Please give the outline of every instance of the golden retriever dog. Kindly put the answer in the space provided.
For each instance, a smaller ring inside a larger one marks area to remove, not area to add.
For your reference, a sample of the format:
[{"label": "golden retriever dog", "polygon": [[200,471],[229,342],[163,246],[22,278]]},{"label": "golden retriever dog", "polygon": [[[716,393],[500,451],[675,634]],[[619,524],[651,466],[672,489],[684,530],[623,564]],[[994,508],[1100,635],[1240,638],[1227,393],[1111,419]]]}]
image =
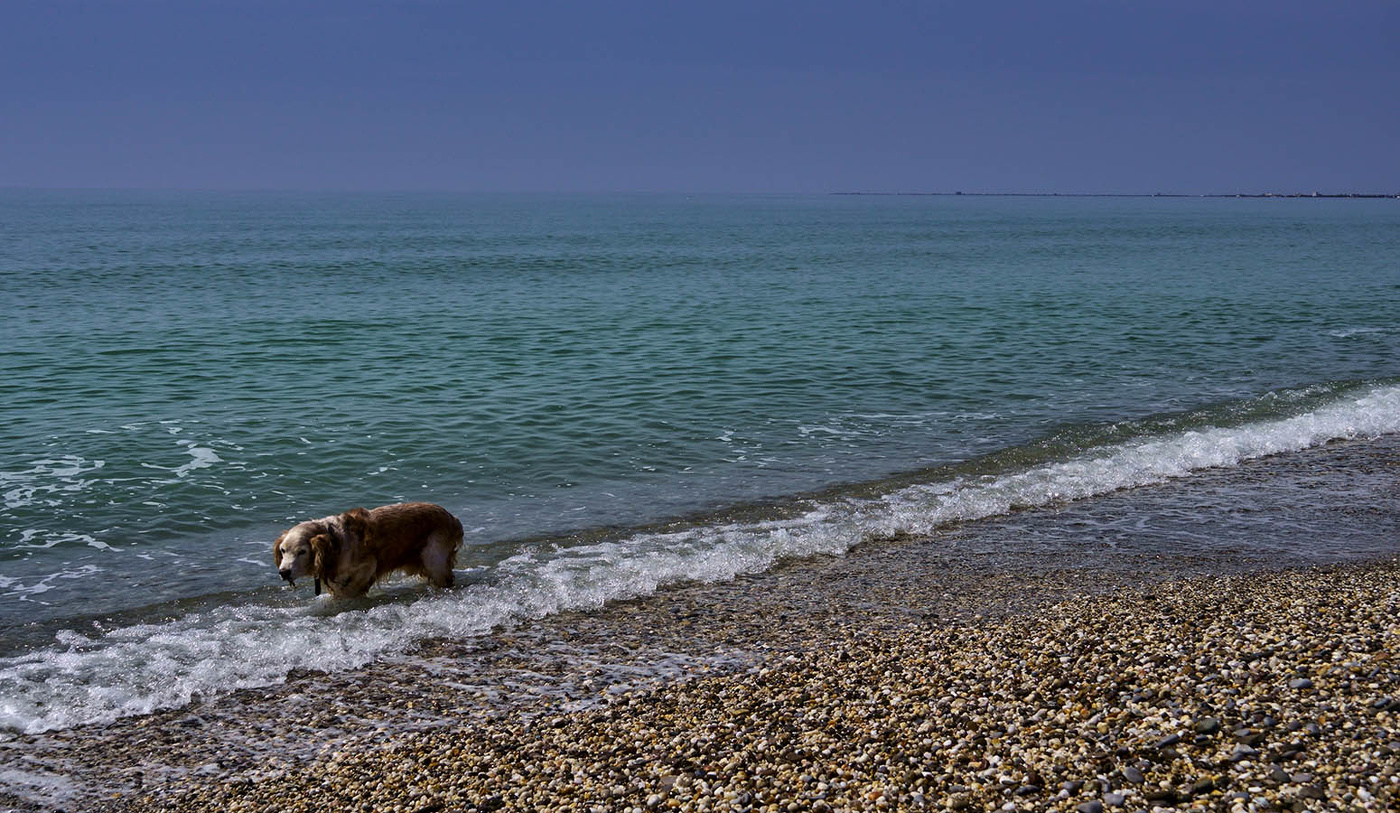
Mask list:
[{"label": "golden retriever dog", "polygon": [[274,544],[274,559],[281,577],[294,586],[297,578],[313,576],[318,596],[323,583],[335,597],[362,597],[372,585],[395,570],[425,577],[437,588],[452,587],[456,553],[463,539],[463,529],[457,518],[441,506],[422,502],[394,504],[367,510],[358,507],[340,514],[300,523],[283,533]]}]

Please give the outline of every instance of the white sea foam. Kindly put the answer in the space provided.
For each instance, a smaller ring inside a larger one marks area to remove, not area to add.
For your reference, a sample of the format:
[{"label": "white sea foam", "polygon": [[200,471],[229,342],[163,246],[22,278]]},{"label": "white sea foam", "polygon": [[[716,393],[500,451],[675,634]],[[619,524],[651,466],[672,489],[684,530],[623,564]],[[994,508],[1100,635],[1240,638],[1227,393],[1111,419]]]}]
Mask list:
[{"label": "white sea foam", "polygon": [[1363,336],[1382,335],[1390,332],[1394,329],[1379,327],[1355,327],[1351,328],[1329,331],[1329,335],[1338,338],[1352,338],[1358,336]]},{"label": "white sea foam", "polygon": [[78,543],[100,550],[111,550],[110,545],[90,535],[75,532],[57,531],[40,528],[28,528],[20,531],[17,543],[13,547],[17,549],[29,548],[38,549],[44,549],[64,545],[72,545]]},{"label": "white sea foam", "polygon": [[888,530],[913,533],[926,532],[949,523],[983,518],[1022,508],[1036,507],[1161,482],[1208,468],[1234,466],[1251,459],[1313,447],[1334,440],[1377,436],[1400,432],[1400,387],[1384,387],[1358,397],[1346,398],[1303,415],[1230,428],[1214,427],[1125,443],[1095,455],[1035,467],[1025,471],[967,482],[916,485],[886,497],[890,509],[884,521]]},{"label": "white sea foam", "polygon": [[178,479],[184,478],[193,471],[210,467],[224,461],[213,448],[198,445],[195,441],[181,441],[180,445],[185,446],[186,452],[192,457],[190,461],[179,466],[171,467],[163,466],[150,463],[142,463],[142,467],[170,472]]},{"label": "white sea foam", "polygon": [[1084,456],[999,475],[909,486],[878,499],[834,501],[785,520],[707,525],[669,533],[637,533],[586,545],[527,549],[483,571],[479,583],[413,600],[340,611],[328,598],[291,608],[259,605],[228,606],[163,623],[134,625],[94,634],[64,632],[48,647],[0,660],[0,726],[34,733],[182,705],[194,697],[281,682],[290,669],[345,670],[401,653],[430,637],[467,638],[518,620],[649,594],[662,585],[688,580],[711,582],[764,570],[783,557],[842,553],[867,538],[901,532],[927,532],[958,522],[1155,483],[1272,454],[1308,448],[1336,439],[1377,436],[1400,432],[1400,387],[1390,386],[1341,397],[1306,414],[1231,427],[1208,427],[1126,442]]},{"label": "white sea foam", "polygon": [[214,464],[222,461],[218,454],[211,448],[189,444],[187,450],[193,459],[189,462],[173,469],[172,472],[178,477],[184,477],[190,472],[198,469],[210,467]]},{"label": "white sea foam", "polygon": [[102,569],[94,565],[80,565],[44,575],[27,583],[17,578],[0,576],[0,596],[29,601],[42,600],[33,598],[56,589],[53,583],[56,580],[83,580],[102,573]]},{"label": "white sea foam", "polygon": [[75,783],[68,777],[58,774],[37,770],[23,770],[18,767],[0,768],[0,786],[17,795],[44,808],[61,809],[75,797]]},{"label": "white sea foam", "polygon": [[101,470],[106,465],[104,460],[88,460],[72,454],[56,458],[31,461],[26,468],[0,472],[0,509],[11,510],[37,505],[57,506],[62,504],[63,499],[60,495],[80,492],[87,488],[93,479],[85,476]]}]

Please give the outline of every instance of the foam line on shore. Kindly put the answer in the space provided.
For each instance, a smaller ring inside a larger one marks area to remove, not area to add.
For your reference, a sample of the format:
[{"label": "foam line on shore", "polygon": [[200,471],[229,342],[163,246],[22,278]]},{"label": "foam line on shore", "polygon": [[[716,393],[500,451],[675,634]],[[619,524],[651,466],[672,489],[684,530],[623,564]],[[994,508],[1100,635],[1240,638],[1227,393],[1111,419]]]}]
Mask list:
[{"label": "foam line on shore", "polygon": [[479,583],[413,600],[347,607],[327,599],[293,607],[258,604],[231,605],[162,622],[132,625],[97,633],[65,631],[50,646],[0,661],[0,727],[33,733],[91,723],[183,705],[195,697],[278,683],[293,669],[344,670],[403,653],[429,638],[468,639],[514,621],[651,594],[662,586],[688,580],[714,582],[765,570],[784,557],[843,553],[864,540],[901,534],[928,534],[948,525],[1169,480],[1206,468],[1228,466],[1272,454],[1305,449],[1334,440],[1400,433],[1400,386],[1383,386],[1342,395],[1306,413],[1230,427],[1205,427],[1131,440],[1074,458],[996,475],[910,486],[875,499],[839,499],[822,502],[797,516],[779,520],[709,524],[672,532],[638,532],[591,544],[535,546],[494,566]]}]

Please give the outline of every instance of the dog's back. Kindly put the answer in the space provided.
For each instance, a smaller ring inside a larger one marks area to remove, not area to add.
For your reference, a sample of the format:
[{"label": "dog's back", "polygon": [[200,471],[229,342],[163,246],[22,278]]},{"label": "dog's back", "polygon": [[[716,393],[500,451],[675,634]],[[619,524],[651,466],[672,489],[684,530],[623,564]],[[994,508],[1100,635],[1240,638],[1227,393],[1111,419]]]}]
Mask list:
[{"label": "dog's back", "polygon": [[450,512],[437,504],[417,502],[382,506],[368,511],[368,545],[379,559],[379,576],[398,569],[429,578],[436,586],[445,587],[452,584],[452,570],[455,566],[456,552],[463,540],[463,529],[459,520]]},{"label": "dog's back", "polygon": [[435,503],[415,502],[381,506],[368,511],[369,521],[377,536],[422,542],[429,534],[444,533],[452,539],[454,548],[462,541],[463,530],[459,520],[450,512]]}]

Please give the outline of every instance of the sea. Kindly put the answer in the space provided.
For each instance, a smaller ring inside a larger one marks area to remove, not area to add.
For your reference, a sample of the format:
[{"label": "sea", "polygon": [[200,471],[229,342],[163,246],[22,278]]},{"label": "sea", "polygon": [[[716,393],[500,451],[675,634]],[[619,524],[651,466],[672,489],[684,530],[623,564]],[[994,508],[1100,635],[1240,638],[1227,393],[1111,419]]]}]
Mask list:
[{"label": "sea", "polygon": [[[1364,518],[1367,494],[1354,495],[1362,531],[1342,537],[1292,533],[1287,506],[1326,495],[1297,485],[1312,453],[1390,443],[1400,434],[1400,199],[819,195],[552,195],[0,190],[0,732],[36,733],[110,721],[283,680],[296,669],[342,672],[401,655],[432,639],[466,640],[565,611],[588,611],[681,585],[732,580],[808,556],[841,557],[872,541],[939,546],[1026,511],[1113,501],[1122,537],[1169,483],[1181,490],[1171,522],[1148,529],[1161,549],[1200,544],[1218,531],[1206,514],[1254,517],[1230,544],[1288,561],[1321,562],[1400,552],[1393,510]],[[272,559],[272,541],[291,524],[361,506],[421,500],[442,504],[461,518],[467,534],[450,591],[393,579],[360,601],[343,601],[280,581]],[[1365,481],[1394,507],[1400,473],[1381,469]],[[1220,476],[1248,469],[1251,489],[1219,488]],[[1291,476],[1274,478],[1271,460],[1287,458]]]}]

